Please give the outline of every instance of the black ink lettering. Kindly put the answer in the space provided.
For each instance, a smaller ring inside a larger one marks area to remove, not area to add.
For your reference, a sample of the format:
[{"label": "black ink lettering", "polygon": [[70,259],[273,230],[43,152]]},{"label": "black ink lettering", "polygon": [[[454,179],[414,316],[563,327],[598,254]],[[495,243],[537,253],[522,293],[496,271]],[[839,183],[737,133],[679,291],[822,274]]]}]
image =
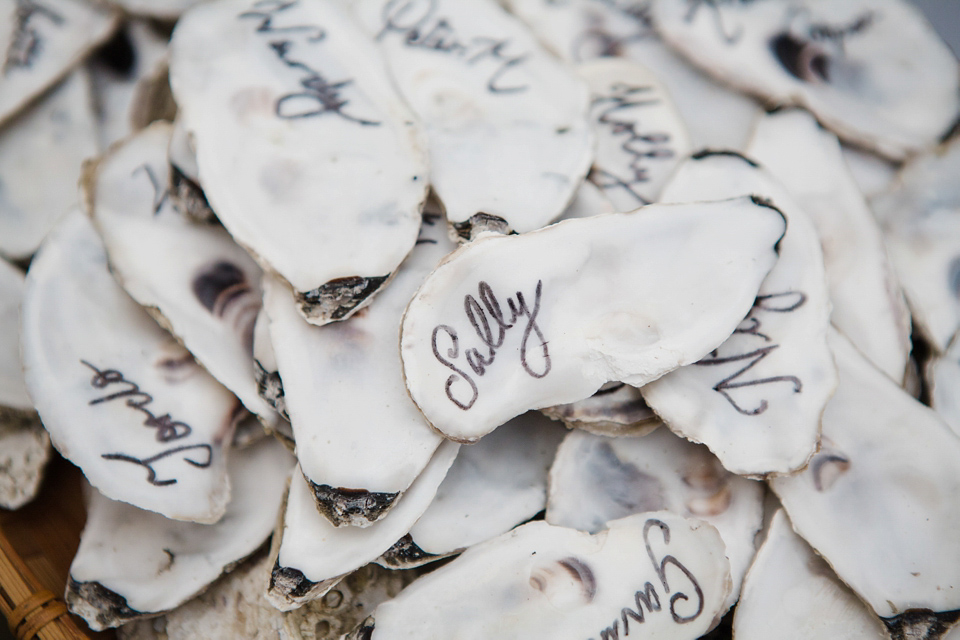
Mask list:
[{"label": "black ink lettering", "polygon": [[674,621],[679,624],[683,624],[693,621],[704,611],[704,595],[698,581],[689,570],[675,557],[671,555],[666,555],[658,562],[652,550],[648,536],[650,529],[656,527],[661,531],[665,544],[670,545],[670,530],[668,524],[656,519],[648,519],[644,526],[643,537],[648,555],[666,594],[672,593],[667,580],[666,570],[668,566],[672,565],[682,572],[694,588],[697,599],[697,609],[692,615],[682,616],[676,612],[676,601],[689,601],[690,597],[684,592],[675,592],[670,598],[670,611]]},{"label": "black ink lettering", "polygon": [[621,177],[606,169],[594,169],[587,178],[599,188],[606,191],[621,189],[625,191],[642,206],[650,202],[636,190],[637,186],[649,182],[648,168],[642,165],[651,160],[662,160],[674,157],[674,151],[667,147],[671,140],[671,135],[662,132],[641,134],[639,130],[639,122],[623,118],[620,112],[634,108],[659,104],[660,99],[636,99],[641,95],[650,93],[654,88],[647,86],[631,86],[619,83],[611,87],[611,95],[595,98],[591,107],[599,114],[595,116],[598,124],[607,128],[612,136],[625,136],[620,149],[631,158],[628,168],[630,176]]},{"label": "black ink lettering", "polygon": [[736,44],[743,36],[743,25],[739,25],[735,32],[728,32],[721,9],[722,4],[731,4],[739,0],[687,0],[690,5],[685,21],[689,23],[693,22],[702,7],[707,7],[711,10],[716,29],[726,43],[730,45]]},{"label": "black ink lettering", "polygon": [[124,375],[115,369],[101,370],[84,360],[80,360],[82,364],[95,372],[90,384],[97,389],[103,389],[112,385],[126,385],[126,388],[106,396],[92,400],[88,404],[92,406],[106,402],[126,398],[126,405],[143,413],[146,417],[143,425],[157,429],[156,438],[158,442],[167,442],[187,437],[192,432],[192,428],[186,423],[173,420],[169,414],[157,417],[146,407],[154,401],[152,396],[140,390],[137,384],[125,379]]},{"label": "black ink lettering", "polygon": [[353,116],[344,111],[350,102],[339,95],[355,82],[351,79],[331,81],[307,64],[292,57],[291,52],[295,43],[292,37],[300,35],[302,43],[313,45],[323,41],[327,36],[323,28],[313,25],[274,26],[274,18],[278,14],[299,5],[299,0],[262,0],[254,4],[255,9],[239,14],[240,19],[251,18],[260,20],[255,31],[267,35],[281,35],[289,38],[267,41],[279,61],[288,67],[302,73],[300,84],[303,90],[286,94],[280,97],[275,104],[275,114],[282,119],[300,119],[333,114],[345,120],[364,126],[379,126],[379,122]]},{"label": "black ink lettering", "polygon": [[[468,295],[464,299],[464,312],[482,346],[484,353],[478,348],[465,349],[464,354],[467,364],[476,376],[482,377],[496,360],[497,352],[503,345],[508,331],[517,325],[521,317],[526,318],[519,349],[521,365],[529,376],[542,379],[550,372],[552,365],[547,341],[537,322],[542,296],[542,281],[537,282],[532,309],[523,293],[519,291],[506,301],[507,313],[488,283],[481,281],[478,286],[478,296]],[[454,328],[447,325],[439,325],[433,329],[432,347],[435,358],[443,365],[455,373],[447,379],[446,390],[448,398],[463,410],[470,410],[478,396],[478,389],[472,377],[453,363],[460,355],[458,334]],[[462,402],[454,397],[449,388],[459,380],[467,382],[473,391],[469,402]],[[439,332],[447,333],[453,343],[446,356],[442,356],[437,344]],[[539,352],[539,362],[531,363],[531,339],[533,335],[540,343],[532,349]]]},{"label": "black ink lettering", "polygon": [[512,55],[506,51],[511,45],[511,40],[482,36],[477,36],[464,40],[459,37],[456,30],[446,17],[437,17],[438,0],[389,0],[382,10],[382,28],[375,38],[379,41],[392,32],[401,37],[404,46],[455,56],[464,60],[467,65],[472,66],[484,61],[492,61],[498,65],[490,74],[487,81],[487,90],[494,94],[509,94],[522,92],[530,88],[526,84],[505,86],[504,76],[527,61],[529,54]]},{"label": "black ink lettering", "polygon": [[6,53],[3,69],[4,76],[13,68],[30,68],[42,51],[44,42],[40,32],[34,23],[35,19],[44,18],[51,24],[59,27],[66,23],[65,18],[59,13],[35,0],[16,0],[16,7],[12,37]]},{"label": "black ink lettering", "polygon": [[625,636],[629,636],[629,619],[633,619],[641,624],[645,622],[645,616],[643,612],[644,605],[650,613],[661,611],[661,606],[659,598],[654,586],[650,582],[646,582],[643,591],[638,590],[635,594],[635,598],[636,610],[626,607],[621,610],[621,620],[623,623]]},{"label": "black ink lettering", "polygon": [[213,450],[209,444],[197,444],[195,445],[187,445],[171,448],[159,454],[143,459],[123,454],[103,454],[102,458],[110,460],[116,460],[133,463],[144,467],[148,474],[147,479],[153,486],[169,486],[177,483],[177,479],[168,479],[158,480],[156,472],[152,465],[161,460],[176,454],[194,450],[206,452],[206,460],[196,460],[184,456],[184,461],[198,468],[207,468],[212,464]]},{"label": "black ink lettering", "polygon": [[159,214],[163,206],[169,198],[170,192],[166,185],[161,183],[151,167],[147,164],[143,164],[136,168],[131,174],[132,177],[140,173],[144,173],[150,182],[154,192],[153,201],[153,212],[154,216]]}]

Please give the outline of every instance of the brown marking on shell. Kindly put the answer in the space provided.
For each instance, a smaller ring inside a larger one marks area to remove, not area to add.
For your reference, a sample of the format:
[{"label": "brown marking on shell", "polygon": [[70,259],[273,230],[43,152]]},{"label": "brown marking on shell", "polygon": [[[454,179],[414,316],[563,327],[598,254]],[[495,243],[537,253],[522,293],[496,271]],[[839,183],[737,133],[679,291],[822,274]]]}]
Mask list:
[{"label": "brown marking on shell", "polygon": [[956,610],[944,612],[934,612],[928,609],[909,609],[898,615],[881,619],[890,634],[891,640],[939,640],[945,636],[960,618],[960,610]]},{"label": "brown marking on shell", "polygon": [[506,235],[507,234],[513,233],[508,222],[502,217],[481,212],[473,215],[468,220],[461,222],[452,224],[455,234],[455,240],[462,243],[472,241],[481,233],[488,231]]},{"label": "brown marking on shell", "polygon": [[126,598],[94,581],[86,582],[78,582],[71,577],[68,581],[65,596],[66,603],[71,612],[76,613],[80,611],[95,613],[82,616],[89,620],[92,616],[93,621],[100,629],[115,627],[120,625],[127,621],[142,617],[147,614],[133,609],[128,606]]},{"label": "brown marking on shell", "polygon": [[386,284],[391,276],[371,277],[352,276],[333,280],[312,291],[306,292],[296,292],[295,297],[301,313],[308,319],[313,318],[330,321],[343,320],[352,315]]},{"label": "brown marking on shell", "polygon": [[414,568],[443,558],[444,556],[429,553],[420,548],[409,533],[399,540],[378,559],[376,563],[391,569],[399,569]]},{"label": "brown marking on shell", "polygon": [[400,493],[373,492],[362,489],[336,488],[329,485],[318,485],[307,479],[308,484],[313,492],[319,512],[335,526],[366,526],[380,519],[391,508],[398,497]]}]

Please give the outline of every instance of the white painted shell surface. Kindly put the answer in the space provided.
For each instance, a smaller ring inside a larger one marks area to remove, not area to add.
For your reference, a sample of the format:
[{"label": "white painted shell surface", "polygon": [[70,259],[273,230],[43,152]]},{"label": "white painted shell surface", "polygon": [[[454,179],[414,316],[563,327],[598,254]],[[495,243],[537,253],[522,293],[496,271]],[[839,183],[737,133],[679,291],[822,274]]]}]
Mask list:
[{"label": "white painted shell surface", "polygon": [[22,360],[20,350],[20,312],[24,291],[24,273],[10,263],[0,258],[0,407],[29,411],[33,411],[33,405],[25,385]]}]

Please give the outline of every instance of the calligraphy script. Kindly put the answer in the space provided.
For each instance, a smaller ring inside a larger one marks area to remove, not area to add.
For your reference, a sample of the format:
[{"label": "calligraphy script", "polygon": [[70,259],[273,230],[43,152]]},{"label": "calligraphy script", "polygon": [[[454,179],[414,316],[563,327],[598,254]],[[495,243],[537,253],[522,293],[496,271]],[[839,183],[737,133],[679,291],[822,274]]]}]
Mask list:
[{"label": "calligraphy script", "polygon": [[661,132],[641,133],[639,118],[630,116],[630,110],[660,104],[659,98],[649,97],[654,90],[652,86],[633,86],[623,83],[616,83],[610,87],[610,95],[595,97],[592,106],[596,121],[611,137],[623,138],[620,148],[630,161],[625,169],[627,177],[620,177],[608,168],[592,170],[589,179],[601,190],[624,190],[641,205],[650,204],[648,200],[636,190],[638,186],[649,182],[648,168],[644,166],[648,161],[674,158],[674,151],[667,146],[671,140],[671,135]]},{"label": "calligraphy script", "polygon": [[[703,613],[705,598],[699,582],[692,572],[673,555],[666,555],[659,559],[652,549],[650,541],[650,531],[654,528],[658,529],[665,544],[670,545],[670,527],[659,519],[648,519],[644,525],[643,536],[646,550],[661,587],[664,597],[669,596],[669,612],[675,624],[686,624],[695,620]],[[623,637],[629,637],[631,633],[631,624],[640,625],[645,624],[647,615],[661,612],[663,607],[660,596],[655,585],[650,582],[646,582],[643,589],[635,592],[634,597],[635,609],[629,606],[621,609],[620,617],[607,627],[599,632],[599,640],[619,640],[622,626]],[[678,602],[691,602],[691,594],[675,589],[671,589],[666,570],[671,566],[678,570],[683,576],[695,599],[695,610],[685,615],[678,611]]]},{"label": "calligraphy script", "polygon": [[722,39],[728,44],[732,45],[738,43],[743,37],[743,26],[739,24],[736,30],[730,30],[725,22],[722,9],[724,6],[747,5],[764,0],[687,0],[689,7],[685,20],[688,24],[693,21],[702,8],[707,7],[710,11],[716,28]]},{"label": "calligraphy script", "polygon": [[62,26],[66,22],[64,17],[59,13],[35,0],[17,0],[12,38],[6,53],[3,70],[5,74],[14,68],[30,68],[37,57],[42,52],[44,41],[35,22],[42,18],[54,26]]},{"label": "calligraphy script", "polygon": [[354,83],[353,79],[332,81],[304,62],[293,57],[296,48],[314,46],[326,39],[326,31],[319,26],[298,24],[278,25],[273,22],[278,14],[298,6],[301,0],[261,0],[253,4],[253,9],[239,14],[238,18],[259,20],[255,31],[268,37],[268,44],[276,57],[285,65],[301,74],[299,91],[293,91],[282,96],[275,102],[275,114],[282,119],[302,119],[332,114],[345,120],[364,126],[379,126],[378,122],[350,115],[346,110],[350,102],[340,95]]},{"label": "calligraphy script", "polygon": [[768,401],[764,398],[754,408],[745,408],[734,399],[728,391],[736,389],[781,383],[793,384],[794,393],[802,393],[802,382],[798,377],[790,375],[774,376],[751,380],[739,380],[747,372],[766,358],[781,345],[772,343],[770,336],[762,332],[762,322],[757,316],[762,313],[790,313],[802,307],[807,301],[806,295],[800,292],[789,292],[758,296],[749,315],[734,332],[734,335],[750,335],[768,344],[755,349],[729,356],[719,356],[719,350],[715,350],[708,356],[695,364],[699,366],[716,366],[738,362],[747,362],[742,367],[716,384],[713,389],[724,397],[736,411],[744,415],[753,416],[763,414],[768,408]]},{"label": "calligraphy script", "polygon": [[504,77],[524,64],[529,57],[529,53],[514,55],[507,52],[512,43],[510,39],[481,36],[463,38],[457,34],[449,19],[438,15],[439,0],[389,0],[384,6],[382,12],[382,27],[376,38],[379,42],[391,33],[399,34],[405,46],[453,56],[464,60],[469,67],[484,62],[492,62],[496,66],[487,79],[487,90],[493,94],[512,94],[526,91],[530,85],[522,84],[506,85]]},{"label": "calligraphy script", "polygon": [[[510,330],[519,326],[523,327],[519,350],[520,364],[526,373],[536,379],[544,378],[551,370],[551,361],[547,341],[537,323],[542,293],[542,281],[537,282],[533,302],[529,304],[525,295],[519,291],[506,300],[506,310],[488,283],[481,281],[478,286],[478,296],[466,295],[464,299],[464,313],[481,345],[479,348],[466,348],[461,350],[458,331],[450,325],[438,325],[433,329],[431,343],[434,356],[443,366],[453,372],[445,381],[445,391],[449,400],[462,410],[469,410],[478,399],[479,391],[473,376],[461,367],[459,360],[462,352],[468,368],[478,377],[484,376],[495,360]],[[444,352],[439,348],[442,334],[451,344]],[[469,388],[469,397],[454,392],[465,385]],[[538,342],[533,348],[533,354],[529,353],[531,336]]]},{"label": "calligraphy script", "polygon": [[[657,37],[653,27],[649,0],[594,0],[595,4],[602,5],[609,11],[614,11],[622,14],[613,19],[606,19],[592,12],[584,16],[588,25],[573,42],[571,52],[574,60],[581,62],[600,57],[625,57],[627,47],[636,42]],[[612,24],[621,29],[628,24],[636,28],[624,35],[617,35],[607,28],[606,24]]]},{"label": "calligraphy script", "polygon": [[[188,437],[192,432],[192,428],[184,422],[175,420],[168,414],[157,417],[148,407],[153,403],[153,397],[140,389],[139,385],[125,378],[124,374],[117,370],[111,369],[102,370],[85,360],[79,361],[94,373],[89,384],[96,389],[108,391],[107,395],[91,400],[88,404],[92,406],[125,399],[125,405],[145,415],[144,426],[156,429],[156,441],[163,443],[173,442]],[[206,468],[212,464],[213,450],[209,444],[194,444],[173,447],[153,456],[142,459],[120,453],[102,454],[103,459],[124,461],[143,466],[148,472],[147,480],[154,486],[169,486],[177,483],[176,479],[159,479],[153,465],[159,461],[175,455],[192,451],[203,454],[198,460],[191,457],[184,457],[184,461],[195,467]]]}]

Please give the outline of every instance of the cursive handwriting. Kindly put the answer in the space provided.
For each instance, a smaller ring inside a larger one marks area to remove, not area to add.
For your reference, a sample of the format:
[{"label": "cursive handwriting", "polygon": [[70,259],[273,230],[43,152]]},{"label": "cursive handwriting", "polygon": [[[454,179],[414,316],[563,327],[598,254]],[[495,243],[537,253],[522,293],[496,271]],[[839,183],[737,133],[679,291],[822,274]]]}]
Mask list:
[{"label": "cursive handwriting", "polygon": [[[768,408],[768,401],[764,399],[753,409],[744,409],[730,394],[728,390],[785,382],[793,385],[795,393],[802,393],[802,381],[793,375],[776,376],[744,381],[739,378],[779,348],[780,344],[770,344],[747,352],[729,356],[718,356],[719,350],[714,350],[709,357],[698,361],[697,366],[716,366],[736,362],[747,362],[742,367],[716,384],[713,389],[725,397],[734,409],[743,415],[754,416],[764,413]],[[803,306],[807,299],[806,294],[790,291],[782,293],[758,296],[750,313],[733,334],[754,336],[768,343],[773,341],[769,336],[761,332],[762,322],[756,315],[762,312],[777,313],[790,313]]]},{"label": "cursive handwriting", "polygon": [[503,85],[505,75],[523,65],[529,57],[529,53],[514,55],[507,52],[511,44],[511,39],[482,36],[462,38],[447,18],[437,16],[440,0],[388,0],[382,11],[382,27],[376,38],[379,42],[390,33],[399,33],[405,46],[457,57],[465,61],[469,67],[485,61],[492,61],[496,66],[487,79],[487,90],[494,94],[520,93],[530,88],[528,84]]},{"label": "cursive handwriting", "polygon": [[[576,38],[572,44],[571,53],[574,60],[580,62],[599,57],[626,57],[626,48],[632,44],[646,39],[657,38],[653,27],[649,0],[593,0],[594,4],[604,7],[600,15],[591,10],[583,16],[587,26]],[[614,24],[621,29],[626,26],[634,26],[633,30],[625,35],[614,34],[606,25]],[[602,14],[609,11],[621,14],[613,18],[608,18]]]},{"label": "cursive handwriting", "polygon": [[65,23],[64,17],[59,13],[35,0],[17,0],[12,38],[7,50],[3,69],[4,74],[15,68],[30,68],[37,57],[42,51],[44,41],[38,29],[34,23],[36,18],[44,18],[57,27]]},{"label": "cursive handwriting", "polygon": [[162,184],[151,167],[147,164],[143,164],[136,168],[130,175],[135,176],[139,173],[145,174],[150,182],[153,190],[153,212],[154,216],[158,215],[169,198],[170,192],[166,185]]},{"label": "cursive handwriting", "polygon": [[[643,537],[647,554],[661,586],[664,596],[669,596],[669,611],[675,624],[686,624],[698,618],[704,610],[705,597],[697,579],[690,570],[674,556],[668,554],[659,559],[653,551],[649,537],[651,529],[656,528],[660,531],[665,544],[670,545],[670,527],[659,519],[648,519],[644,524]],[[647,615],[662,611],[662,606],[660,597],[654,584],[648,581],[641,590],[635,591],[634,602],[637,608],[625,607],[621,609],[620,618],[599,633],[600,640],[619,640],[621,622],[624,638],[631,635],[630,624],[631,620],[638,624],[645,623]],[[682,615],[677,609],[678,602],[689,602],[691,597],[688,593],[671,589],[666,570],[671,566],[678,570],[693,589],[696,600],[696,610],[688,615]]]},{"label": "cursive handwriting", "polygon": [[[192,428],[184,422],[173,420],[169,414],[157,417],[148,407],[153,401],[153,396],[140,390],[139,385],[126,379],[122,372],[112,369],[102,370],[85,360],[79,361],[94,373],[89,384],[96,389],[106,389],[111,392],[104,396],[91,400],[88,404],[92,406],[117,400],[125,399],[125,405],[146,415],[143,425],[156,429],[156,441],[165,443],[183,439],[192,433]],[[153,456],[143,459],[119,453],[103,454],[102,459],[117,460],[139,464],[148,470],[148,481],[154,486],[165,486],[175,484],[177,479],[168,479],[158,480],[152,465],[161,460],[178,453],[205,450],[207,454],[205,460],[195,460],[191,458],[185,458],[186,462],[196,467],[205,468],[210,466],[213,454],[213,448],[208,443],[173,447]]]},{"label": "cursive handwriting", "polygon": [[[523,293],[518,290],[513,298],[508,298],[506,302],[509,317],[505,316],[503,307],[488,283],[481,281],[478,286],[478,298],[468,294],[464,299],[465,314],[483,346],[464,350],[464,357],[469,368],[476,376],[483,377],[496,358],[498,349],[502,347],[508,331],[518,325],[521,318],[526,318],[519,350],[521,366],[528,375],[535,378],[544,378],[550,371],[552,366],[547,341],[537,323],[542,293],[542,281],[537,282],[532,308]],[[469,410],[477,400],[479,391],[476,383],[471,375],[456,364],[461,352],[457,330],[449,325],[438,325],[433,329],[431,341],[433,353],[438,362],[453,372],[444,383],[447,398],[462,410]],[[539,341],[539,361],[534,367],[528,355],[529,341],[532,335]],[[470,397],[464,401],[455,396],[452,387],[459,382],[465,383],[470,389]],[[450,339],[450,346],[443,356],[438,344],[441,333]]]},{"label": "cursive handwriting", "polygon": [[591,104],[596,122],[608,131],[610,137],[624,137],[620,148],[630,159],[626,169],[628,177],[620,177],[608,168],[595,168],[588,178],[599,188],[606,191],[620,189],[625,191],[641,205],[649,204],[649,200],[637,191],[636,187],[649,182],[648,168],[642,165],[651,160],[664,160],[674,157],[674,151],[667,146],[671,140],[671,135],[662,132],[640,133],[638,118],[625,118],[623,113],[631,109],[659,104],[660,100],[656,98],[639,99],[655,90],[649,86],[632,86],[621,82],[611,86],[609,95],[596,97]]},{"label": "cursive handwriting", "polygon": [[[291,54],[295,46],[312,46],[326,39],[327,35],[323,28],[313,25],[292,25],[278,26],[273,23],[277,15],[299,5],[300,0],[261,0],[253,4],[254,9],[238,14],[240,19],[259,19],[255,32],[272,37],[267,43],[274,54],[284,65],[301,73],[300,84],[301,90],[288,93],[280,97],[275,104],[275,114],[282,119],[301,119],[331,114],[363,126],[379,126],[379,122],[354,116],[345,111],[350,102],[340,94],[354,83],[353,78],[333,82],[304,62],[293,58]],[[273,40],[273,36],[284,36]]]}]

